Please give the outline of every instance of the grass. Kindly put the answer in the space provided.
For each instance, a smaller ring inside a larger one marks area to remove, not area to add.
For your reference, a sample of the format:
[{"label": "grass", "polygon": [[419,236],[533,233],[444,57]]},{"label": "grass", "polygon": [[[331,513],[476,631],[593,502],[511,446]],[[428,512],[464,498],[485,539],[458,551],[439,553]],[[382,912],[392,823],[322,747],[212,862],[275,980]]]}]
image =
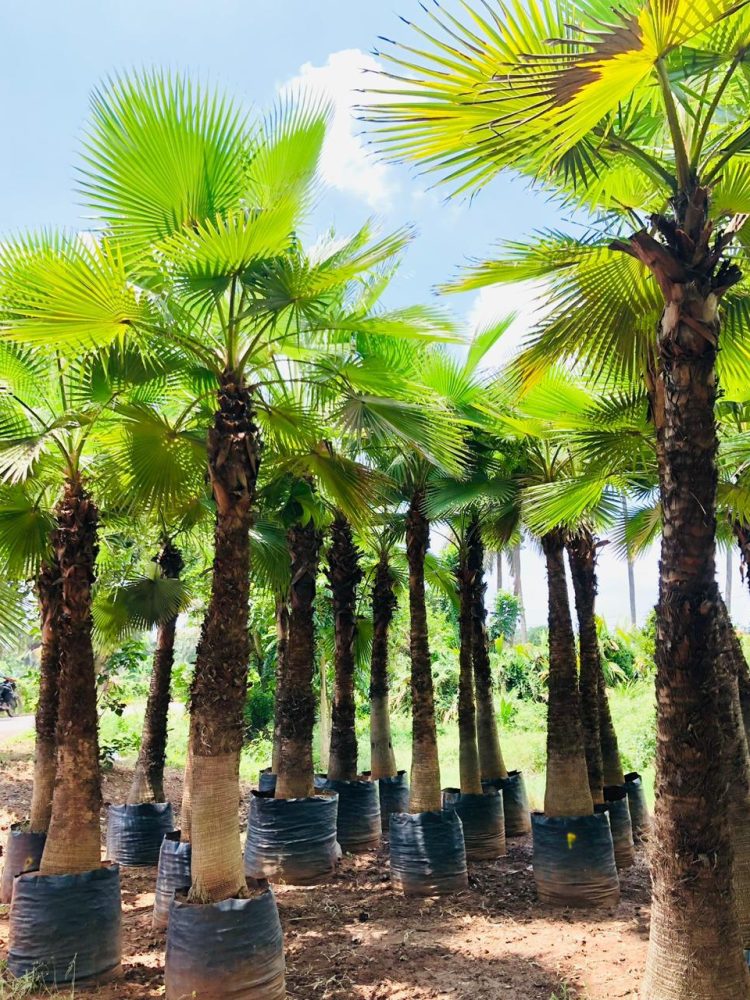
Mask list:
[{"label": "grass", "polygon": [[[505,761],[509,768],[523,770],[532,809],[542,808],[544,794],[546,741],[546,705],[541,703],[504,701],[501,710],[501,739]],[[639,771],[643,775],[647,798],[653,806],[653,762],[655,739],[653,684],[647,680],[634,685],[610,691],[610,700],[625,770]],[[143,713],[143,705],[131,705],[121,717],[107,713],[101,720],[100,745],[113,747],[122,759],[131,759],[136,755]],[[442,784],[446,787],[458,785],[458,735],[455,720],[438,725],[438,736]],[[179,768],[183,767],[188,735],[188,718],[181,705],[173,705],[170,711],[169,725],[170,733],[167,764]],[[243,748],[240,776],[249,781],[255,781],[259,770],[271,762],[271,740],[262,736]],[[398,766],[408,771],[411,763],[411,721],[406,715],[395,715],[392,721],[392,736]],[[360,767],[365,770],[369,762],[368,718],[360,717],[357,721]],[[319,742],[316,732],[314,745],[316,764],[319,768]]]},{"label": "grass", "polygon": [[12,978],[7,970],[7,963],[3,960],[0,964],[0,1000],[21,1000],[33,996],[57,997],[61,1000],[74,1000],[76,993],[75,983],[70,984],[69,991],[62,992],[60,988],[50,989],[34,971],[19,978]]}]

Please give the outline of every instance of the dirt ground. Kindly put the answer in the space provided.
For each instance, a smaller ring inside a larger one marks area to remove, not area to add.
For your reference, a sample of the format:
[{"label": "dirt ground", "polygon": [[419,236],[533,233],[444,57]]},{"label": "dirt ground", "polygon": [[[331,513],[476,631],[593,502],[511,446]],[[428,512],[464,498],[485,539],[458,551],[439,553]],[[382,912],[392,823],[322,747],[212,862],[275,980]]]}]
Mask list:
[{"label": "dirt ground", "polygon": [[[313,888],[277,887],[277,898],[285,934],[289,1000],[530,1000],[609,1000],[626,997],[635,998],[645,958],[649,908],[649,879],[643,857],[622,879],[622,899],[616,910],[584,913],[541,907],[536,901],[531,868],[531,839],[511,840],[507,858],[470,865],[470,890],[451,897],[426,900],[405,899],[390,889],[387,849],[344,859],[331,883]],[[99,1000],[140,1000],[163,996],[163,936],[150,928],[155,869],[123,869],[124,957],[121,977],[108,985],[74,991]],[[0,750],[0,839],[4,845],[9,824],[25,815],[30,799],[32,769],[28,752]],[[123,802],[129,779],[128,769],[119,767],[104,776],[104,801]],[[181,796],[181,776],[170,772],[167,791],[176,807]],[[7,908],[0,908],[0,957],[4,957],[8,932]]]}]

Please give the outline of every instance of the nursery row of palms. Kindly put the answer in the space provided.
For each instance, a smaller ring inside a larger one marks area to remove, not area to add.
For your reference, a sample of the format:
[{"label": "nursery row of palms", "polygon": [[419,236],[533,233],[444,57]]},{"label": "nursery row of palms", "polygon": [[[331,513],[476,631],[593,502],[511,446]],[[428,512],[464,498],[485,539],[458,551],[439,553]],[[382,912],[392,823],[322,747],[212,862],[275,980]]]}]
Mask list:
[{"label": "nursery row of palms", "polygon": [[[29,525],[9,532],[15,564],[37,575],[48,663],[59,663],[58,681],[40,701],[39,737],[57,748],[54,787],[42,872],[88,872],[99,865],[99,801],[91,611],[99,537],[147,520],[167,580],[179,574],[178,539],[212,520],[211,584],[191,695],[191,903],[216,903],[249,895],[239,841],[236,789],[248,660],[247,607],[253,541],[271,521],[290,559],[277,582],[281,649],[277,687],[276,796],[309,798],[312,792],[312,610],[324,531],[335,614],[337,676],[329,768],[336,783],[356,779],[351,682],[358,547],[374,535],[379,557],[373,592],[373,772],[390,778],[397,764],[388,753],[386,640],[393,599],[391,552],[404,532],[409,580],[414,758],[409,805],[414,815],[434,814],[442,805],[423,585],[431,519],[455,536],[461,644],[461,795],[483,799],[482,786],[507,779],[494,716],[484,628],[483,546],[512,542],[522,523],[540,540],[548,570],[551,643],[546,814],[535,819],[535,873],[542,896],[569,899],[590,835],[600,864],[587,895],[610,901],[617,889],[612,836],[625,785],[606,701],[593,624],[596,550],[627,493],[635,513],[624,536],[626,550],[661,529],[662,552],[657,632],[658,757],[651,945],[644,989],[648,999],[749,996],[746,848],[748,767],[742,710],[748,675],[715,586],[717,516],[747,554],[744,424],[747,377],[746,241],[746,50],[750,41],[750,4],[633,2],[616,11],[587,4],[464,4],[461,18],[435,7],[418,43],[385,53],[391,69],[370,117],[376,140],[395,156],[419,161],[461,190],[475,189],[505,169],[527,176],[580,213],[590,230],[583,239],[552,232],[502,247],[445,291],[529,279],[543,281],[544,308],[527,347],[502,379],[482,368],[503,323],[476,335],[467,355],[427,342],[456,337],[442,313],[422,308],[389,311],[379,304],[408,233],[306,244],[300,235],[312,201],[327,111],[301,101],[279,107],[265,122],[250,122],[229,102],[185,81],[155,74],[119,80],[95,96],[81,174],[82,194],[97,221],[87,238],[40,234],[4,245],[0,297],[4,325],[2,418],[8,509]],[[170,584],[173,603],[159,635],[164,664],[184,591]],[[565,552],[576,592],[580,673],[566,585]],[[159,718],[165,690],[155,670],[149,719]],[[139,771],[147,773],[151,756],[146,739]]]},{"label": "nursery row of palms", "polygon": [[[482,796],[482,783],[508,779],[497,732],[484,621],[483,532],[500,542],[518,532],[525,473],[541,461],[518,428],[514,394],[481,367],[506,323],[478,332],[464,361],[433,342],[456,337],[444,315],[433,309],[386,310],[379,303],[409,233],[376,238],[368,225],[346,241],[329,237],[306,251],[297,233],[312,197],[327,112],[304,103],[280,107],[264,123],[247,123],[229,103],[182,80],[153,75],[120,81],[95,97],[83,172],[83,190],[102,227],[87,238],[41,233],[4,245],[0,291],[5,336],[2,347],[3,543],[6,571],[35,579],[42,619],[43,651],[32,833],[46,833],[39,869],[43,876],[87,874],[99,869],[99,786],[93,614],[103,633],[133,621],[160,626],[141,751],[130,798],[133,804],[164,799],[162,776],[170,672],[177,615],[191,597],[180,573],[196,534],[208,550],[211,580],[191,695],[189,838],[192,846],[190,903],[207,905],[248,896],[238,825],[238,772],[248,665],[248,593],[252,574],[264,573],[278,594],[280,645],[277,692],[276,798],[308,798],[313,794],[312,733],[313,608],[324,529],[331,531],[327,559],[334,608],[336,677],[329,777],[334,782],[357,778],[352,689],[353,607],[360,570],[353,529],[380,553],[373,597],[373,770],[378,778],[394,777],[387,708],[387,630],[394,599],[391,554],[403,531],[409,575],[414,743],[410,812],[438,812],[441,795],[424,593],[430,517],[448,521],[459,542],[458,591],[461,613],[461,794]],[[581,733],[572,628],[564,636],[568,702],[552,693],[550,743],[550,789],[557,789],[559,815],[594,812],[585,774],[568,766]],[[125,545],[153,550],[154,571],[148,579],[114,581],[100,550]],[[564,535],[556,530],[554,554],[559,564]],[[275,536],[282,567],[267,554]],[[596,717],[602,686],[593,678]]]}]

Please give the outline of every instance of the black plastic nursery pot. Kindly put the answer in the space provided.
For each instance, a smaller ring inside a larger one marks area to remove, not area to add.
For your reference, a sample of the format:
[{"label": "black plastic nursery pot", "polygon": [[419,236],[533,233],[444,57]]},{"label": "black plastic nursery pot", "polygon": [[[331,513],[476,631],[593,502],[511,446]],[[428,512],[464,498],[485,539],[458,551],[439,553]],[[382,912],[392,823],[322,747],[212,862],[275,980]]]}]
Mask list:
[{"label": "black plastic nursery pot", "polygon": [[165,979],[167,1000],[187,1000],[194,997],[203,1000],[285,1000],[285,964],[282,931],[275,899],[271,890],[267,888],[260,893],[251,889],[249,899],[234,898],[211,904],[194,904],[186,902],[184,892],[178,892],[171,904],[166,946]]},{"label": "black plastic nursery pot", "polygon": [[191,884],[191,843],[180,841],[181,831],[177,830],[165,834],[160,851],[158,864],[153,915],[153,928],[158,929],[166,928],[169,920],[169,909],[176,891],[189,889]]},{"label": "black plastic nursery pot", "polygon": [[523,836],[531,832],[531,815],[522,771],[509,771],[507,778],[494,779],[482,782],[483,788],[493,788],[502,792],[505,824],[505,837],[512,837]]},{"label": "black plastic nursery pot", "polygon": [[266,878],[272,881],[298,885],[312,885],[324,881],[332,875],[340,855],[336,832],[337,826],[338,794],[321,794],[306,798],[276,799],[272,793],[252,791],[251,795],[244,858],[246,876],[256,879]]},{"label": "black plastic nursery pot", "polygon": [[122,804],[109,805],[106,846],[107,857],[121,865],[132,867],[157,865],[164,835],[174,830],[174,818],[171,803],[160,803]]},{"label": "black plastic nursery pot", "polygon": [[[380,809],[381,829],[383,834],[389,834],[390,816],[395,813],[405,812],[408,810],[409,796],[408,780],[406,771],[401,770],[394,776],[384,777],[377,779]],[[370,771],[362,774],[372,780]]]},{"label": "black plastic nursery pot", "polygon": [[494,789],[488,789],[482,794],[462,794],[458,788],[443,789],[442,796],[444,809],[454,809],[462,823],[466,855],[468,861],[492,860],[507,854],[502,794]]},{"label": "black plastic nursery pot", "polygon": [[632,866],[635,860],[635,851],[627,791],[621,786],[604,786],[604,799],[609,816],[615,856],[616,865],[619,870]]},{"label": "black plastic nursery pot", "polygon": [[117,968],[121,961],[121,905],[119,866],[105,861],[101,867],[85,873],[72,875],[42,875],[36,872],[19,875],[16,879],[10,913],[8,968],[15,977],[33,972],[47,984],[60,985],[104,976]]},{"label": "black plastic nursery pot", "polygon": [[627,793],[630,813],[633,837],[635,843],[639,843],[647,839],[651,829],[651,819],[647,804],[641,776],[636,771],[626,774],[624,787]]},{"label": "black plastic nursery pot", "polygon": [[593,907],[616,906],[620,892],[608,812],[604,810],[593,815],[573,817],[547,817],[540,813],[532,813],[533,853],[533,873],[540,901],[555,905],[573,907]]},{"label": "black plastic nursery pot", "polygon": [[12,824],[9,832],[4,854],[5,859],[2,877],[0,884],[0,903],[6,904],[11,902],[14,878],[24,872],[34,871],[38,870],[46,839],[46,833],[34,833],[25,828],[25,824]]},{"label": "black plastic nursery pot", "polygon": [[342,781],[329,779],[326,783],[326,790],[338,793],[337,839],[343,851],[357,853],[375,849],[379,846],[381,838],[381,815],[378,788],[371,780]]},{"label": "black plastic nursery pot", "polygon": [[392,815],[390,821],[390,847],[391,881],[395,888],[410,896],[436,896],[464,890],[468,885],[467,865],[461,820],[454,809],[415,814],[401,813]]}]

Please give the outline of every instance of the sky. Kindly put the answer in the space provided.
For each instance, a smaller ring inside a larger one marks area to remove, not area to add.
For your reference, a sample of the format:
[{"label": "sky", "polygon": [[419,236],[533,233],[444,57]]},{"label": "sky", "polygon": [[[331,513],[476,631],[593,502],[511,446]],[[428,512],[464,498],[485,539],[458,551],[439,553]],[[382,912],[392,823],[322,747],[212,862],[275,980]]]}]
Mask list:
[{"label": "sky", "polygon": [[[321,166],[325,187],[308,238],[333,228],[342,236],[374,217],[386,231],[411,221],[418,232],[390,292],[392,305],[434,301],[434,286],[450,278],[463,263],[489,254],[494,243],[543,229],[575,227],[575,222],[562,216],[559,208],[518,178],[500,177],[473,199],[450,199],[412,168],[380,162],[369,149],[354,111],[380,62],[374,52],[386,45],[378,36],[407,40],[412,31],[400,18],[424,23],[425,14],[417,0],[210,0],[64,0],[30,0],[0,5],[0,131],[5,143],[0,158],[0,240],[25,229],[54,226],[81,230],[87,225],[74,188],[91,91],[114,74],[154,66],[187,72],[228,92],[243,106],[265,111],[282,94],[304,86],[332,100],[335,111]],[[490,360],[495,364],[510,357],[530,327],[544,289],[521,285],[447,297],[444,303],[469,330],[514,311],[517,318]],[[605,547],[601,555],[598,611],[613,625],[628,619],[627,570]],[[528,624],[544,624],[546,617],[546,590],[542,560],[529,543],[521,554]],[[637,612],[642,620],[655,602],[658,560],[655,550],[636,563]],[[750,625],[750,598],[734,561],[733,610],[738,625]],[[725,557],[720,555],[722,584]]]}]

